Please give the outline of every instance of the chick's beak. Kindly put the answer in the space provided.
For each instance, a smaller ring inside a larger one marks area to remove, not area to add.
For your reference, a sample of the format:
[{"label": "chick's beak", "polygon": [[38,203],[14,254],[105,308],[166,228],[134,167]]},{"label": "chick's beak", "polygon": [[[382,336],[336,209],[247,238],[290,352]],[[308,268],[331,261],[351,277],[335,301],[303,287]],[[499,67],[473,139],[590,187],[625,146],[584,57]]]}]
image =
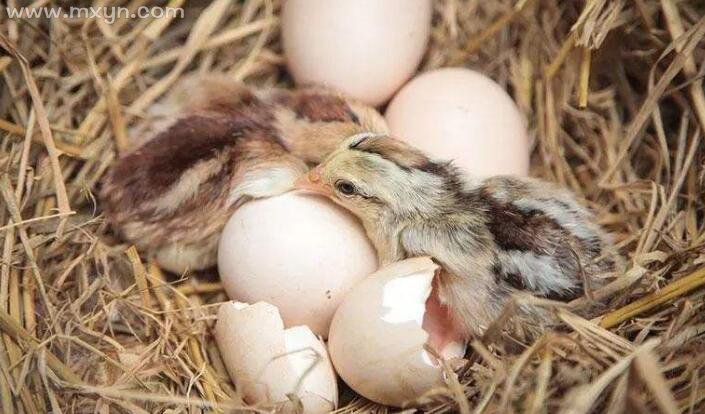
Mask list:
[{"label": "chick's beak", "polygon": [[294,182],[294,189],[306,191],[330,197],[332,194],[330,187],[323,183],[320,174],[320,168],[316,167],[300,177]]}]

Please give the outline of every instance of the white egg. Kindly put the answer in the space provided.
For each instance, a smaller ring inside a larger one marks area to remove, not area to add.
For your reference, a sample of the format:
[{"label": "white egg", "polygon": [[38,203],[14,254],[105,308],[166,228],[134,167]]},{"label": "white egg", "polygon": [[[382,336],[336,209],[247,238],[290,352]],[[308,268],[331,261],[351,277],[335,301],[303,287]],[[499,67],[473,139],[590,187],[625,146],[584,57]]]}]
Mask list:
[{"label": "white egg", "polygon": [[326,413],[337,408],[338,395],[336,377],[324,345],[305,325],[285,329],[277,308],[268,303],[260,302],[251,305],[238,302],[229,302],[220,306],[214,335],[227,369],[237,389],[248,404],[268,404],[276,406],[280,412],[292,413],[297,412],[290,396],[295,395],[303,406],[303,413],[308,414]]},{"label": "white egg", "polygon": [[286,0],[283,5],[282,16],[282,39],[288,67],[297,84],[323,84],[348,94],[370,105],[376,106],[386,102],[401,85],[413,75],[424,53],[430,32],[432,11],[432,0]]},{"label": "white egg", "polygon": [[288,193],[279,196],[251,201],[239,208],[228,221],[221,236],[218,253],[218,268],[225,290],[231,299],[250,303],[265,301],[278,307],[286,327],[305,325],[318,335],[326,337],[333,314],[346,293],[359,281],[377,268],[376,254],[361,225],[349,212],[321,197],[302,193]]},{"label": "white egg", "polygon": [[377,271],[358,284],[344,299],[334,316],[329,335],[328,345],[331,359],[336,370],[346,383],[358,393],[375,402],[395,406],[401,406],[412,401],[431,389],[444,383],[444,370],[442,360],[455,362],[464,355],[465,344],[460,331],[453,328],[447,312],[440,304],[432,288],[434,275],[440,269],[430,258],[420,257],[393,263]]},{"label": "white egg", "polygon": [[392,135],[410,143],[433,157],[443,160],[454,160],[455,164],[470,173],[480,176],[507,174],[523,176],[528,175],[530,144],[523,116],[511,98],[503,88],[491,79],[477,72],[461,68],[444,68],[421,74],[405,85],[391,101],[385,115]]}]

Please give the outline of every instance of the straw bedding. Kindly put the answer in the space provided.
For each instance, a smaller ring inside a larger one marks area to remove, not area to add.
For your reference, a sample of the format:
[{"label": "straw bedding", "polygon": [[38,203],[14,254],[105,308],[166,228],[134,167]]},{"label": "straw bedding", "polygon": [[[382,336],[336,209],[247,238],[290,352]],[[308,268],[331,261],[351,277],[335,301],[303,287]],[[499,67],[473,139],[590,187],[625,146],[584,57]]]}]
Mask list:
[{"label": "straw bedding", "polygon": [[[462,65],[487,73],[507,88],[527,117],[534,142],[532,174],[564,185],[586,199],[615,237],[627,265],[602,287],[569,304],[545,303],[563,323],[531,341],[511,321],[511,306],[485,337],[472,342],[467,366],[419,402],[428,412],[705,412],[705,144],[705,102],[702,80],[705,70],[705,4],[697,1],[659,0],[526,0],[512,1],[436,0],[431,43],[421,69]],[[185,18],[122,19],[111,25],[93,18],[0,20],[0,180],[0,410],[4,413],[200,412],[244,406],[225,371],[211,334],[215,310],[226,297],[214,272],[170,276],[113,235],[94,196],[110,163],[128,146],[129,130],[144,121],[147,109],[182,77],[194,72],[218,71],[255,85],[292,85],[283,66],[278,30],[279,2],[271,0],[216,1],[187,6]],[[346,389],[340,412],[387,412]],[[95,1],[95,5],[137,7],[148,1]],[[167,5],[180,6],[184,1],[170,0]]]}]

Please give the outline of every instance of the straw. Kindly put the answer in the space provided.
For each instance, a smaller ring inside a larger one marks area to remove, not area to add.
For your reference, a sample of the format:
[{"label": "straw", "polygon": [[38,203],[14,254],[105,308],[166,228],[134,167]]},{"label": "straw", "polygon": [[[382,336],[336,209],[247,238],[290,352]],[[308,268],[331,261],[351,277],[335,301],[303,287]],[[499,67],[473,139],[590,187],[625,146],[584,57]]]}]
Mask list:
[{"label": "straw", "polygon": [[[590,282],[590,290],[567,305],[519,295],[482,338],[471,338],[465,365],[416,402],[428,413],[566,412],[570,413],[639,411],[695,413],[705,411],[705,95],[703,89],[705,45],[705,3],[668,0],[590,0],[579,2],[552,0],[435,0],[431,36],[419,72],[446,66],[463,66],[489,75],[511,94],[525,117],[533,149],[531,175],[555,182],[578,194],[612,235],[622,262],[619,269]],[[222,73],[256,87],[294,87],[284,65],[280,34],[281,0],[214,1],[210,2],[96,0],[93,7],[184,6],[185,17],[120,18],[112,24],[96,18],[54,19],[0,19],[0,150],[0,409],[3,413],[186,412],[245,410],[268,413],[275,407],[265,404],[248,407],[229,377],[212,334],[218,305],[228,299],[215,269],[173,276],[128,243],[105,221],[97,194],[112,162],[134,146],[132,135],[150,120],[152,106],[192,73]],[[346,390],[341,397],[340,413],[396,412]],[[546,327],[527,326],[515,310],[536,305],[556,320]]]}]

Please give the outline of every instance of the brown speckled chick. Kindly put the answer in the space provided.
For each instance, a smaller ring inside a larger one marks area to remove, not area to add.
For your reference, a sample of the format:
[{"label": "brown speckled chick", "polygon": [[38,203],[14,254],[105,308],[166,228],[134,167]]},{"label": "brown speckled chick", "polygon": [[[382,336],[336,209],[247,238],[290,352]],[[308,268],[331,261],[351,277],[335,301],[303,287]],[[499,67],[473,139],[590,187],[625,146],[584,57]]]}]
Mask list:
[{"label": "brown speckled chick", "polygon": [[[457,327],[467,335],[480,335],[499,314],[513,292],[527,291],[537,296],[559,300],[571,299],[583,293],[583,280],[590,279],[597,285],[596,275],[613,270],[617,261],[606,233],[595,222],[593,215],[567,191],[534,179],[503,176],[481,179],[464,176],[449,163],[432,161],[420,151],[398,140],[374,134],[360,134],[345,142],[321,164],[297,181],[296,187],[326,195],[359,217],[376,248],[382,264],[417,256],[430,256],[445,269],[437,281],[439,301],[448,308]],[[524,308],[529,321],[542,322],[545,314],[537,308]]]},{"label": "brown speckled chick", "polygon": [[213,77],[192,79],[184,83],[164,102],[155,106],[154,112],[161,116],[134,138],[141,145],[115,162],[108,174],[100,194],[105,215],[122,236],[148,255],[154,256],[162,267],[176,273],[215,266],[218,238],[229,216],[244,200],[280,194],[290,189],[295,179],[308,169],[307,164],[317,164],[346,137],[362,131],[386,132],[386,123],[374,109],[331,92],[318,89],[292,91],[284,90],[254,90],[224,78]]}]

